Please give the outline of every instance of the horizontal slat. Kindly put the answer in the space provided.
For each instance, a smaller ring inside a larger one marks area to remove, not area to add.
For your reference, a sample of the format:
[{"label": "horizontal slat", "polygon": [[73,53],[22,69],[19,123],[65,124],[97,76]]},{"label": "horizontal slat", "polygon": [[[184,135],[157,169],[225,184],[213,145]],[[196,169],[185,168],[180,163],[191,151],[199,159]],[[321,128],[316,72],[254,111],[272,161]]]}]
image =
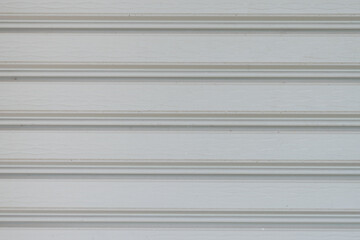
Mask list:
[{"label": "horizontal slat", "polygon": [[[358,126],[358,80],[360,73],[358,64],[209,64],[195,64],[191,65],[177,64],[144,64],[140,65],[126,64],[77,64],[63,63],[49,64],[7,63],[0,66],[1,79],[0,88],[4,90],[2,112],[0,125],[5,126],[31,125],[64,126],[172,126],[172,128],[182,126],[202,127],[267,126],[317,127]],[[52,102],[51,110],[43,105]],[[94,99],[94,92],[100,97]],[[38,88],[46,90],[39,93]],[[169,100],[163,105],[164,98]],[[299,112],[304,109],[308,112]]]},{"label": "horizontal slat", "polygon": [[113,179],[183,179],[206,180],[238,180],[242,179],[247,180],[312,180],[316,179],[327,180],[360,180],[360,161],[278,161],[274,160],[270,161],[244,161],[228,160],[208,161],[190,160],[164,161],[149,160],[145,161],[133,160],[85,160],[73,159],[69,160],[59,159],[46,159],[42,160],[32,159],[2,159],[0,162],[0,178],[24,179],[25,178],[44,179],[48,178],[53,179],[100,179],[104,178]]},{"label": "horizontal slat", "polygon": [[118,113],[125,112],[196,112],[223,112],[306,112],[360,112],[360,82],[351,84],[331,83],[326,84],[306,83],[291,84],[285,83],[258,83],[240,82],[224,83],[220,80],[216,82],[181,82],[177,81],[165,82],[148,81],[136,82],[101,82],[20,82],[16,81],[0,82],[1,99],[0,104],[1,111],[81,111],[86,112],[97,111]]},{"label": "horizontal slat", "polygon": [[360,77],[360,63],[356,62],[347,64],[341,63],[287,63],[283,62],[275,63],[199,63],[193,62],[185,64],[183,63],[142,63],[138,64],[130,63],[102,63],[98,62],[92,63],[55,62],[51,63],[38,62],[34,63],[28,62],[0,62],[0,81],[53,81],[57,82],[66,81],[117,81],[121,82],[152,81],[174,81],[179,80],[186,81],[209,82],[213,81],[230,82],[256,82],[263,83],[262,81],[279,83],[304,82],[308,81],[315,82],[322,82],[357,83]]},{"label": "horizontal slat", "polygon": [[329,229],[312,231],[310,230],[305,231],[293,229],[289,230],[277,230],[264,228],[257,230],[246,230],[242,229],[238,230],[230,229],[207,229],[203,230],[197,229],[126,229],[65,229],[24,229],[17,228],[13,229],[0,229],[0,235],[7,239],[26,240],[35,238],[39,240],[62,240],[66,239],[89,240],[110,240],[117,239],[140,240],[166,240],[170,239],[177,240],[181,240],[185,239],[192,240],[236,240],[240,239],[255,240],[261,239],[264,240],[276,240],[280,239],[297,240],[317,240],[321,239],[334,240],[356,240],[360,238],[360,231],[350,230],[333,230]]},{"label": "horizontal slat", "polygon": [[331,130],[335,131],[360,130],[360,114],[352,113],[315,114],[298,112],[292,113],[281,113],[277,112],[269,113],[244,113],[240,114],[228,112],[220,113],[206,113],[202,112],[194,113],[185,112],[173,113],[150,113],[146,112],[136,113],[120,113],[95,111],[89,112],[33,111],[0,111],[0,128],[5,129],[37,129],[41,130],[48,129],[69,129],[83,129],[94,130],[105,129],[129,130],[133,129],[142,130],[168,129],[175,130],[242,130],[246,131],[261,130],[298,130],[327,131]]},{"label": "horizontal slat", "polygon": [[105,0],[101,1],[81,0],[54,0],[50,3],[46,0],[25,0],[21,1],[3,0],[0,5],[0,8],[3,13],[125,13],[123,14],[132,13],[136,14],[141,13],[165,13],[169,14],[176,13],[231,13],[235,14],[240,13],[250,14],[259,13],[318,13],[360,13],[360,3],[356,0],[294,0],[290,1],[286,0],[272,0],[271,2],[259,0],[243,0],[240,2],[236,0],[217,1],[201,0],[171,0],[167,1],[155,0],[139,0],[135,2],[131,0]]},{"label": "horizontal slat", "polygon": [[67,61],[78,62],[145,62],[149,63],[160,62],[177,62],[181,63],[188,62],[207,62],[211,63],[222,62],[266,62],[271,63],[284,62],[295,63],[299,62],[316,63],[322,62],[337,63],[348,63],[357,62],[360,54],[360,47],[359,34],[337,35],[311,35],[297,34],[293,35],[275,34],[266,35],[260,34],[251,35],[231,34],[204,34],[200,35],[186,34],[114,34],[67,34],[49,33],[45,34],[25,33],[2,33],[0,40],[0,61],[61,62]]},{"label": "horizontal slat", "polygon": [[152,210],[156,209],[169,210],[167,209],[186,210],[196,209],[201,210],[227,210],[232,211],[244,209],[248,210],[271,209],[296,210],[309,209],[326,210],[333,209],[354,210],[360,208],[360,186],[359,181],[276,181],[255,181],[233,180],[229,181],[159,180],[106,180],[102,179],[82,180],[60,180],[52,179],[36,180],[30,179],[16,180],[0,179],[0,207],[5,208],[90,208],[118,208],[131,210],[142,209]]},{"label": "horizontal slat", "polygon": [[303,32],[317,33],[320,30],[330,33],[334,31],[338,33],[347,32],[357,32],[360,28],[360,15],[350,14],[300,15],[255,15],[221,14],[145,14],[138,15],[125,14],[95,14],[91,15],[75,14],[71,15],[47,14],[6,14],[0,13],[0,31],[40,31],[71,30],[79,32],[84,30],[100,32],[121,30],[122,31],[148,31],[155,32],[158,30],[169,32],[186,30],[188,32],[197,33],[211,30],[220,33],[224,31],[248,31],[252,33],[259,31],[263,32],[272,31]]},{"label": "horizontal slat", "polygon": [[193,159],[206,160],[338,160],[359,160],[360,152],[360,131],[348,132],[334,132],[330,131],[316,132],[307,131],[303,132],[287,131],[267,131],[255,130],[251,132],[243,131],[168,131],[125,131],[119,130],[103,131],[99,130],[93,131],[76,131],[72,130],[66,131],[61,130],[53,131],[4,131],[0,131],[1,159],[98,159],[149,160],[153,159],[162,160],[189,160]]},{"label": "horizontal slat", "polygon": [[331,228],[340,229],[357,229],[360,225],[360,216],[359,212],[353,211],[280,211],[273,210],[249,211],[191,211],[187,210],[179,211],[173,210],[159,211],[155,210],[143,211],[109,209],[103,210],[81,209],[72,210],[66,209],[9,209],[5,208],[0,210],[0,226],[5,227],[68,227],[72,228],[85,227],[111,227],[126,228],[130,227],[147,228],[251,228],[265,228],[286,229],[290,228],[317,229]]}]

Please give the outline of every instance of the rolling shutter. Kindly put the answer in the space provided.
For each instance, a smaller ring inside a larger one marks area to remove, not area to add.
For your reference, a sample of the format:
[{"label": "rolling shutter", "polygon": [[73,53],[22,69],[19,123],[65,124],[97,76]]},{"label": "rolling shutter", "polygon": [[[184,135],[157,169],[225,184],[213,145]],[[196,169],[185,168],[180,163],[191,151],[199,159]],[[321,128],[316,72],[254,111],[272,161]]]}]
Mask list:
[{"label": "rolling shutter", "polygon": [[210,0],[98,0],[0,0],[0,238],[16,240],[34,239],[45,240],[79,239],[188,240],[284,239],[293,240],[360,240],[360,2],[356,0]]}]

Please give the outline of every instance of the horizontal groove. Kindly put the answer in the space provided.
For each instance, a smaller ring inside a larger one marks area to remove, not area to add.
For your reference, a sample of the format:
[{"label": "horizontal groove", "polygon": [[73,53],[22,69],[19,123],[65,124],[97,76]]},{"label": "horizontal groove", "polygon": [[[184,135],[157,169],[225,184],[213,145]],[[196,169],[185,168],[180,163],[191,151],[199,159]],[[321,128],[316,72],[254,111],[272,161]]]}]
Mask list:
[{"label": "horizontal groove", "polygon": [[289,64],[285,63],[219,63],[215,64],[203,63],[157,63],[153,64],[141,63],[136,64],[132,63],[73,63],[69,62],[59,63],[38,63],[34,62],[26,63],[17,62],[9,63],[0,62],[0,81],[19,81],[28,79],[33,80],[34,77],[38,78],[51,77],[55,82],[57,78],[73,77],[74,78],[126,78],[133,79],[137,78],[144,79],[164,79],[168,78],[181,79],[196,79],[200,80],[217,79],[269,79],[279,78],[283,80],[287,78],[302,79],[310,79],[314,80],[319,79],[336,79],[342,82],[348,80],[359,80],[360,76],[360,63],[347,64],[325,63],[314,64],[300,63]]},{"label": "horizontal groove", "polygon": [[187,209],[159,210],[155,209],[143,210],[101,209],[26,209],[22,208],[16,209],[2,208],[0,211],[0,227],[19,227],[24,228],[28,227],[43,228],[51,227],[80,228],[94,227],[105,228],[171,228],[243,228],[300,229],[358,229],[360,226],[360,212],[355,210],[272,210],[265,209],[253,210],[240,210],[236,209],[224,210],[191,210]]},{"label": "horizontal groove", "polygon": [[223,179],[230,180],[300,180],[360,180],[360,161],[278,161],[274,160],[263,161],[255,160],[243,161],[215,160],[211,161],[187,160],[170,160],[166,161],[152,160],[104,160],[54,159],[0,159],[0,179],[95,179],[103,178],[108,179],[172,179],[219,180]]},{"label": "horizontal groove", "polygon": [[78,31],[85,30],[98,31],[131,30],[135,31],[160,30],[165,32],[186,30],[195,33],[208,30],[219,31],[231,31],[248,30],[269,31],[279,30],[294,31],[296,30],[309,31],[316,33],[320,30],[352,31],[356,31],[360,30],[360,15],[356,14],[332,14],[294,15],[249,15],[227,14],[115,14],[79,14],[73,15],[67,14],[8,14],[2,13],[0,16],[0,30],[9,30],[14,29],[26,31],[47,30],[47,31],[74,30]]},{"label": "horizontal groove", "polygon": [[91,112],[63,111],[0,111],[0,129],[44,130],[49,129],[82,129],[86,130],[127,129],[150,130],[154,129],[175,130],[195,130],[199,129],[208,130],[223,130],[230,129],[247,130],[251,131],[256,130],[274,130],[278,129],[287,130],[310,130],[314,131],[319,130],[332,131],[354,131],[359,130],[360,124],[360,113],[304,113],[300,112],[288,113],[275,112],[271,113],[256,113],[208,112],[165,112],[161,113],[141,112],[111,112],[95,111]]},{"label": "horizontal groove", "polygon": [[313,133],[315,132],[319,134],[341,133],[358,134],[360,133],[360,127],[336,126],[202,126],[204,125],[193,126],[189,125],[185,126],[169,126],[165,125],[157,126],[148,126],[140,125],[116,126],[100,125],[94,126],[72,125],[40,125],[36,126],[8,125],[6,126],[0,126],[0,131],[75,131],[79,132],[84,131],[102,131],[100,132],[109,131],[119,131],[146,132],[150,131],[163,132],[177,132],[175,131],[184,132],[205,132],[209,133],[222,132],[232,132],[255,133],[270,133],[275,134],[286,133],[290,133],[294,134],[299,133]]}]

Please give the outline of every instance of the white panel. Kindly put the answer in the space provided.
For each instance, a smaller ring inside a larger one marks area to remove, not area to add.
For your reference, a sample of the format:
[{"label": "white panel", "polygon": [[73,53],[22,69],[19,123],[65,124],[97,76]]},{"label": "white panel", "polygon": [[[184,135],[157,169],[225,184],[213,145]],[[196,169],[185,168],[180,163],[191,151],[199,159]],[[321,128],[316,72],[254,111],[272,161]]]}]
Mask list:
[{"label": "white panel", "polygon": [[2,180],[0,182],[0,207],[14,208],[18,207],[35,208],[105,208],[138,209],[177,209],[181,210],[192,209],[224,209],[244,209],[248,210],[255,209],[326,209],[358,209],[360,205],[360,185],[358,181],[349,182],[321,181],[305,181],[301,182],[293,181],[211,181],[191,180],[187,181],[175,180],[158,181],[144,180],[103,180],[99,179],[87,180],[53,180],[49,179],[41,180]]},{"label": "white panel", "polygon": [[261,211],[241,210],[231,209],[233,210],[183,210],[179,211],[179,209],[159,210],[154,209],[146,211],[141,210],[101,209],[88,209],[80,208],[76,209],[60,208],[55,209],[19,208],[2,208],[0,215],[0,219],[2,227],[21,227],[42,228],[46,227],[69,228],[87,228],[91,227],[112,228],[173,228],[189,228],[205,229],[224,228],[249,229],[253,228],[282,229],[294,228],[299,229],[309,228],[324,229],[356,229],[360,226],[359,213],[357,212],[345,210],[337,211],[324,211],[319,209],[316,211],[306,210],[278,211],[263,209]]},{"label": "white panel", "polygon": [[259,230],[220,230],[216,229],[212,230],[207,229],[205,230],[187,230],[183,229],[179,230],[138,229],[135,230],[127,229],[116,230],[112,229],[89,229],[83,230],[63,229],[59,230],[53,229],[0,229],[0,236],[6,239],[26,240],[30,239],[47,240],[71,240],[75,239],[80,240],[111,240],[116,239],[139,240],[166,240],[170,239],[177,240],[216,240],[220,239],[225,240],[236,240],[240,239],[255,240],[277,240],[281,239],[292,240],[317,240],[321,239],[332,240],[358,240],[360,237],[360,232],[352,230],[350,231],[342,230],[325,230],[305,231],[301,230],[281,231],[263,229]]},{"label": "white panel", "polygon": [[137,82],[133,83],[95,82],[76,82],[72,83],[62,82],[0,82],[1,99],[0,110],[39,111],[116,111],[131,112],[144,111],[161,112],[165,111],[172,112],[230,112],[244,112],[317,111],[339,111],[343,112],[350,111],[360,111],[360,84],[314,84],[308,83],[296,84],[238,83],[222,83],[220,79],[218,82],[199,83],[173,82],[168,83],[160,82]]},{"label": "white panel", "polygon": [[54,33],[40,34],[30,33],[26,34],[20,33],[3,33],[0,37],[0,61],[33,61],[52,62],[56,61],[85,62],[206,62],[214,63],[219,62],[306,62],[310,63],[323,62],[344,63],[359,62],[360,48],[359,34],[337,35],[294,35],[274,34],[268,35],[258,34],[252,35],[230,34],[202,34],[198,35],[190,34],[81,34],[62,34]]},{"label": "white panel", "polygon": [[212,0],[170,0],[166,1],[156,0],[139,0],[135,1],[129,0],[105,0],[101,1],[81,0],[54,0],[50,2],[46,0],[26,0],[20,1],[2,0],[0,6],[1,12],[6,13],[193,13],[253,13],[360,13],[360,3],[356,0],[273,0],[269,1],[259,0],[244,0],[240,1],[234,0],[224,0],[220,1]]},{"label": "white panel", "polygon": [[47,159],[147,159],[170,160],[174,159],[231,160],[340,160],[359,160],[360,152],[360,132],[300,132],[286,131],[282,132],[277,130],[261,132],[224,131],[117,131],[111,129],[107,131],[0,131],[0,143],[1,147],[0,158],[5,159],[9,158],[32,159],[36,158]]}]

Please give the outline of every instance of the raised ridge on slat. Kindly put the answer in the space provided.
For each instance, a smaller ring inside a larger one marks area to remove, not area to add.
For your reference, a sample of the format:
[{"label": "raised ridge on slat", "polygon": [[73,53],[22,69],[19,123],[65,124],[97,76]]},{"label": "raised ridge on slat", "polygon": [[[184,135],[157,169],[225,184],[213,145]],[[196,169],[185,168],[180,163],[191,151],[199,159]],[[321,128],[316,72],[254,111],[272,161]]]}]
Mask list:
[{"label": "raised ridge on slat", "polygon": [[118,127],[133,127],[153,128],[166,128],[171,127],[172,129],[184,127],[188,130],[200,128],[213,127],[214,131],[217,127],[223,127],[232,129],[239,128],[251,130],[254,126],[258,129],[262,128],[280,128],[278,129],[293,128],[301,129],[322,128],[345,129],[351,127],[360,127],[360,113],[301,113],[303,112],[285,113],[237,113],[225,112],[221,113],[189,112],[167,112],[162,113],[140,112],[136,113],[96,111],[83,112],[78,111],[0,111],[0,128],[15,127],[28,128],[45,127],[84,127],[92,128],[105,127],[111,128]]},{"label": "raised ridge on slat", "polygon": [[89,80],[95,77],[112,78],[157,78],[158,80],[166,78],[183,79],[181,80],[192,79],[206,80],[202,78],[211,79],[220,79],[225,82],[228,79],[254,79],[258,78],[267,79],[274,79],[278,78],[282,81],[285,79],[310,79],[314,80],[323,79],[339,79],[343,82],[349,79],[354,79],[358,80],[360,77],[360,62],[348,63],[349,64],[337,63],[238,63],[154,63],[82,63],[60,62],[49,63],[37,62],[0,62],[0,77],[16,77],[17,82],[28,78],[57,77],[61,78],[69,77],[76,78],[85,77]]},{"label": "raised ridge on slat", "polygon": [[168,32],[179,31],[183,30],[198,33],[211,30],[220,33],[224,31],[247,31],[251,32],[262,31],[283,31],[290,32],[309,31],[313,33],[322,30],[330,33],[334,31],[339,33],[344,32],[351,32],[360,30],[360,15],[356,14],[305,14],[301,15],[297,14],[292,15],[280,14],[247,15],[235,14],[99,14],[10,14],[0,13],[0,31],[22,31],[33,31],[44,30],[48,31],[73,30],[78,32],[83,30],[102,31],[113,31],[118,30],[127,31],[153,31],[160,30]]},{"label": "raised ridge on slat", "polygon": [[211,180],[222,179],[234,179],[262,180],[266,179],[279,180],[311,180],[315,179],[330,180],[338,179],[347,180],[360,180],[360,161],[313,161],[309,160],[305,161],[262,161],[256,160],[240,161],[220,160],[216,161],[196,160],[180,160],[174,161],[146,160],[111,160],[47,159],[0,159],[0,178],[9,178],[20,179],[27,178],[49,178],[53,179],[96,178],[149,179],[207,179]]},{"label": "raised ridge on slat", "polygon": [[360,215],[359,211],[353,210],[342,210],[334,209],[326,211],[313,209],[295,210],[280,210],[274,209],[244,210],[234,209],[218,211],[214,210],[196,209],[198,210],[172,209],[161,210],[153,209],[149,210],[103,209],[48,209],[2,208],[0,211],[0,225],[3,227],[19,227],[23,228],[32,227],[64,227],[68,228],[81,227],[94,227],[105,228],[109,227],[120,228],[126,227],[137,228],[244,228],[299,229],[357,229],[360,225]]}]

